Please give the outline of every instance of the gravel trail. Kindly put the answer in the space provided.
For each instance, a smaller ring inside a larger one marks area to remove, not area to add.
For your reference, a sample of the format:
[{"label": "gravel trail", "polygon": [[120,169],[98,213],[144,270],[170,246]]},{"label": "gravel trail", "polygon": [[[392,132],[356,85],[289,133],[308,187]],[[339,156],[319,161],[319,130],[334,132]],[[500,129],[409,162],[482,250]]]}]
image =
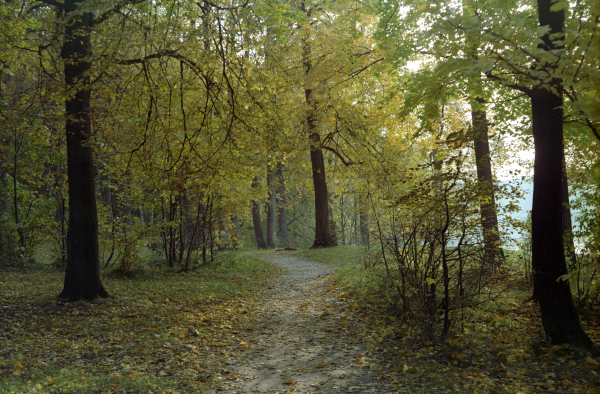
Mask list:
[{"label": "gravel trail", "polygon": [[259,294],[262,299],[252,313],[253,324],[243,328],[249,339],[246,349],[238,360],[231,360],[229,368],[240,378],[224,385],[219,392],[236,393],[359,393],[393,393],[392,383],[382,378],[385,361],[381,356],[370,351],[362,336],[363,329],[359,318],[353,317],[352,306],[343,297],[329,276],[333,270],[331,266],[296,257],[291,252],[273,252],[259,256],[279,267],[282,271],[269,288]]}]

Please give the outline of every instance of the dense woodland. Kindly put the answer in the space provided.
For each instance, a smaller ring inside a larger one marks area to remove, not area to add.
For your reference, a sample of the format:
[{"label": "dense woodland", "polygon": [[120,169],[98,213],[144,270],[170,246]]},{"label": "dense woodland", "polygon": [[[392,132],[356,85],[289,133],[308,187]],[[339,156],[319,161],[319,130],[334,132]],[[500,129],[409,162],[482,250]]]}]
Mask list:
[{"label": "dense woodland", "polygon": [[[600,68],[600,8],[597,1],[441,1],[259,0],[178,1],[110,0],[6,0],[0,2],[0,251],[3,268],[48,264],[65,273],[61,300],[90,300],[114,294],[100,279],[108,271],[128,272],[146,264],[146,255],[175,272],[209,269],[219,263],[219,256],[233,250],[365,246],[364,268],[377,270],[384,284],[379,296],[418,315],[430,340],[444,342],[453,328],[453,313],[492,298],[508,275],[518,274],[538,304],[548,345],[570,344],[597,356],[598,350],[582,328],[578,315],[598,305],[600,250]],[[495,201],[520,197],[520,188],[501,186],[500,177],[524,180],[533,175],[533,209],[529,220],[516,220],[514,202],[501,209]],[[520,153],[535,150],[533,164],[520,159]],[[518,241],[507,235],[509,225],[521,232]],[[575,220],[570,216],[572,206],[580,212]]]}]

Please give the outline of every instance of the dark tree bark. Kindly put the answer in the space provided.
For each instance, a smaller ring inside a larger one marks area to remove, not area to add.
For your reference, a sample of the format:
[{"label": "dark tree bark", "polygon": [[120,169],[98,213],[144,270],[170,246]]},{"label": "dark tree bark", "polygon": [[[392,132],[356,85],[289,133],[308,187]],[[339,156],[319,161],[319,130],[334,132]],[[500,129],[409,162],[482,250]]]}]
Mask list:
[{"label": "dark tree bark", "polygon": [[277,217],[276,194],[276,189],[275,172],[271,165],[267,165],[267,183],[269,191],[267,206],[267,248],[276,248],[276,237]]},{"label": "dark tree bark", "polygon": [[[476,110],[473,106],[471,110],[473,131],[473,136],[478,182],[480,189],[480,210],[484,242],[484,264],[487,266],[499,266],[504,262],[505,258],[500,238],[499,232],[492,173],[488,135],[489,131],[485,107]],[[480,98],[475,98],[479,105],[484,105],[484,100]]]},{"label": "dark tree bark", "polygon": [[[306,120],[307,133],[311,143],[310,154],[311,159],[315,204],[315,239],[311,248],[315,248],[336,246],[335,240],[331,235],[329,231],[329,224],[328,193],[323,152],[321,146],[321,140],[317,123],[317,101],[313,94],[313,89],[306,84],[304,88],[305,97],[305,101],[308,108]],[[303,63],[305,74],[308,78],[313,67],[311,56],[311,50],[310,45],[307,41],[303,41]],[[305,13],[307,18],[311,18],[313,11],[318,8],[308,8],[303,0],[299,8]]]},{"label": "dark tree bark", "polygon": [[[312,142],[310,155],[311,155],[312,172],[313,178],[315,205],[315,239],[311,248],[315,248],[336,246],[336,242],[330,233],[329,228],[328,192],[326,180],[325,167],[323,153],[320,147],[320,136],[317,132],[313,132],[309,135]],[[312,131],[316,128],[313,120],[309,119],[309,125],[312,124]]]},{"label": "dark tree bark", "polygon": [[[264,239],[261,219],[260,210],[260,206],[257,201],[253,200],[252,203],[252,214],[254,231],[257,245],[258,249],[266,249],[267,247],[266,243]],[[255,188],[258,187],[258,177],[253,178],[251,187]]]},{"label": "dark tree bark", "polygon": [[285,202],[286,204],[285,191],[285,180],[283,174],[283,169],[284,165],[280,162],[277,166],[276,174],[277,184],[277,200],[278,220],[278,224],[279,238],[282,248],[290,247],[286,215]]},{"label": "dark tree bark", "polygon": [[72,301],[83,299],[89,300],[109,296],[101,283],[99,264],[98,231],[93,155],[92,148],[87,143],[91,135],[90,96],[91,92],[89,74],[91,66],[90,60],[92,53],[90,34],[93,21],[93,14],[86,12],[76,16],[76,10],[81,2],[74,0],[65,0],[64,7],[67,17],[64,41],[61,51],[61,57],[64,62],[64,75],[67,92],[75,91],[75,95],[70,95],[65,101],[69,198],[69,226],[67,234],[67,264],[63,290],[58,297]]},{"label": "dark tree bark", "polygon": [[[314,187],[315,211],[315,239],[311,248],[315,248],[336,246],[336,242],[329,232],[329,222],[328,193],[323,152],[321,148],[321,142],[320,135],[317,128],[316,112],[315,104],[311,98],[312,93],[312,89],[305,89],[305,94],[306,102],[309,106],[307,121],[308,134],[311,141],[310,155],[311,159],[313,183]],[[308,70],[310,70],[310,62],[306,60],[305,64]]]},{"label": "dark tree bark", "polygon": [[[532,215],[532,263],[534,270],[534,282],[535,292],[540,305],[542,321],[548,342],[552,344],[560,344],[567,343],[587,349],[598,355],[597,350],[582,328],[574,306],[568,281],[557,280],[567,273],[563,239],[563,109],[562,88],[560,80],[555,80],[550,83],[559,94],[541,86],[530,92],[532,107],[532,124],[535,150],[534,169],[534,185]],[[538,0],[538,8],[539,22],[541,26],[550,26],[550,35],[563,32],[565,18],[564,10],[550,12],[552,0]],[[547,34],[543,39],[543,47],[548,50],[556,48]]]},{"label": "dark tree bark", "polygon": [[545,89],[536,89],[531,93],[533,128],[535,149],[533,205],[532,210],[532,263],[534,270],[534,284],[536,297],[540,304],[543,325],[548,341],[553,344],[568,343],[593,350],[593,344],[582,328],[574,306],[568,281],[559,281],[558,278],[567,273],[563,239],[563,188],[562,165],[563,145],[562,124],[563,114],[561,97]]}]

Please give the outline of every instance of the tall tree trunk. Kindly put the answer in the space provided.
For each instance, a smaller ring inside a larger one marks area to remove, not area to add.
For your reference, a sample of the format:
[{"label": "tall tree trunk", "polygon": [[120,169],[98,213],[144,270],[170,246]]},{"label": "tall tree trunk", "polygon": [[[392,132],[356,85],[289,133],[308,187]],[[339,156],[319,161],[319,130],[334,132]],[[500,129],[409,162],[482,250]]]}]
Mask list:
[{"label": "tall tree trunk", "polygon": [[61,51],[64,67],[66,90],[69,94],[65,101],[69,198],[69,226],[67,234],[67,264],[63,290],[58,297],[69,300],[90,299],[109,296],[101,282],[99,265],[98,228],[94,179],[94,165],[92,148],[87,143],[91,135],[90,96],[91,92],[90,81],[90,60],[92,53],[90,35],[94,14],[87,12],[80,14],[76,11],[80,3],[76,0],[65,0],[64,7],[68,13],[64,41]]},{"label": "tall tree trunk", "polygon": [[359,219],[360,223],[359,224],[361,245],[368,246],[370,242],[369,235],[369,222],[368,207],[365,201],[365,197],[361,194],[359,196]]},{"label": "tall tree trunk", "polygon": [[26,244],[25,236],[23,227],[20,222],[19,213],[18,185],[18,169],[19,145],[20,145],[16,127],[14,129],[13,145],[14,149],[13,168],[12,179],[13,177],[13,206],[14,220],[17,231],[19,238],[19,246],[21,249],[18,255],[22,255],[25,250]]},{"label": "tall tree trunk", "polygon": [[240,222],[237,214],[230,219],[232,220],[235,227],[235,238],[233,242],[233,246],[234,250],[238,250],[240,246],[242,238],[242,234],[241,229]]},{"label": "tall tree trunk", "polygon": [[[313,66],[311,56],[311,48],[307,40],[303,40],[303,63],[306,79],[304,88],[305,98],[305,102],[307,106],[307,115],[306,119],[307,133],[311,143],[310,152],[314,190],[315,210],[315,239],[311,248],[315,248],[336,246],[336,242],[329,232],[329,224],[328,193],[323,152],[321,148],[321,140],[317,123],[317,116],[318,104],[317,99],[313,96],[314,90],[310,86],[309,78]],[[319,8],[308,8],[303,0],[300,8],[305,14],[307,18],[311,18],[313,11]]]},{"label": "tall tree trunk", "polygon": [[[532,215],[532,265],[534,269],[534,284],[536,296],[540,304],[542,321],[548,342],[552,344],[568,343],[585,348],[598,354],[597,350],[582,328],[573,303],[569,282],[558,279],[567,273],[563,239],[563,159],[564,155],[563,138],[563,109],[562,86],[560,81],[555,80],[551,82],[558,94],[542,87],[532,90],[530,94],[532,105],[532,124],[535,150],[534,169],[534,185]],[[552,12],[550,9],[552,0],[538,0],[538,12],[540,26],[550,26],[550,34],[562,33],[565,19],[564,9]],[[548,34],[543,37],[542,47],[548,50],[556,49]]]},{"label": "tall tree trunk", "polygon": [[[316,113],[316,105],[311,97],[312,93],[312,89],[305,89],[305,94],[306,102],[309,107],[307,119],[307,125],[309,137],[311,141],[310,155],[312,168],[312,173],[314,189],[315,211],[315,239],[311,248],[315,248],[336,246],[336,242],[329,232],[329,222],[328,193],[323,152],[320,147],[321,141],[317,126]],[[310,70],[310,65],[306,67]],[[306,65],[311,63],[307,61]]]},{"label": "tall tree trunk", "polygon": [[489,131],[484,100],[476,97],[475,101],[482,106],[478,108],[472,103],[471,111],[473,131],[473,138],[475,154],[478,183],[480,190],[480,210],[484,243],[484,264],[489,267],[492,266],[499,266],[504,262],[505,258],[502,246],[499,232],[492,173],[491,168],[491,162],[488,135]]},{"label": "tall tree trunk", "polygon": [[[8,165],[9,161],[8,150],[4,149],[0,151],[0,212],[4,213],[9,211],[9,200],[10,196],[4,191],[9,189],[7,175],[9,170]],[[13,76],[0,70],[0,103],[5,103],[6,96],[10,95],[10,90],[4,91],[3,87],[8,87]],[[5,226],[0,225],[0,253],[4,254],[7,250],[10,243],[10,235]],[[7,147],[9,140],[9,134],[8,130],[4,129],[0,131],[0,144]],[[0,65],[3,70],[7,66],[3,61]]]},{"label": "tall tree trunk", "polygon": [[315,206],[315,239],[311,248],[315,248],[336,246],[336,242],[329,232],[329,222],[328,195],[323,154],[322,150],[319,148],[320,144],[320,135],[313,131],[316,127],[313,121],[309,119],[309,125],[312,124],[310,138],[312,142],[311,150],[310,154],[311,158],[314,192]]},{"label": "tall tree trunk", "polygon": [[540,304],[543,325],[548,341],[553,344],[568,343],[593,350],[593,344],[582,328],[574,306],[568,281],[558,280],[561,276],[567,274],[563,237],[563,178],[562,174],[563,138],[562,122],[563,120],[562,97],[544,89],[536,89],[531,93],[533,130],[535,150],[534,173],[534,185],[532,215],[532,263],[534,270],[534,284],[536,296]]},{"label": "tall tree trunk", "polygon": [[283,170],[284,164],[280,162],[277,165],[276,173],[277,187],[277,200],[278,220],[278,224],[279,238],[282,248],[290,247],[287,224],[285,204],[286,204],[285,191],[285,180],[283,174]]},{"label": "tall tree trunk", "polygon": [[[266,249],[267,246],[264,239],[261,219],[260,210],[260,206],[257,201],[253,200],[252,203],[252,214],[254,230],[257,246],[260,249]],[[252,183],[251,187],[254,188],[258,187],[258,177],[254,177]]]},{"label": "tall tree trunk", "polygon": [[275,169],[271,165],[267,165],[267,183],[269,191],[268,197],[267,208],[267,248],[276,248],[276,238],[277,216],[276,196],[276,192]]},{"label": "tall tree trunk", "polygon": [[340,196],[339,210],[340,212],[340,229],[339,233],[341,236],[341,244],[343,245],[347,245],[346,234],[346,227],[347,223],[346,218],[345,205],[344,192],[342,192]]}]

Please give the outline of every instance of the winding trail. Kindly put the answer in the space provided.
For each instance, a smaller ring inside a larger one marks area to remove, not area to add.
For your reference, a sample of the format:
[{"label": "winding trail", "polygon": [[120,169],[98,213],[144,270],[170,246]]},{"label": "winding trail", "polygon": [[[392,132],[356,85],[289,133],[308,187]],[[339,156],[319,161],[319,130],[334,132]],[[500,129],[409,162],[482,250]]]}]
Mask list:
[{"label": "winding trail", "polygon": [[363,329],[360,319],[353,316],[351,305],[341,297],[341,291],[335,288],[330,276],[333,270],[331,266],[296,257],[291,252],[272,252],[259,257],[278,266],[282,272],[269,288],[265,289],[259,296],[262,300],[252,312],[253,324],[242,328],[250,339],[246,350],[237,360],[231,360],[229,368],[239,376],[239,380],[226,384],[220,388],[220,392],[233,393],[354,393],[393,393],[392,383],[383,379],[384,357],[369,350],[362,336]]}]

